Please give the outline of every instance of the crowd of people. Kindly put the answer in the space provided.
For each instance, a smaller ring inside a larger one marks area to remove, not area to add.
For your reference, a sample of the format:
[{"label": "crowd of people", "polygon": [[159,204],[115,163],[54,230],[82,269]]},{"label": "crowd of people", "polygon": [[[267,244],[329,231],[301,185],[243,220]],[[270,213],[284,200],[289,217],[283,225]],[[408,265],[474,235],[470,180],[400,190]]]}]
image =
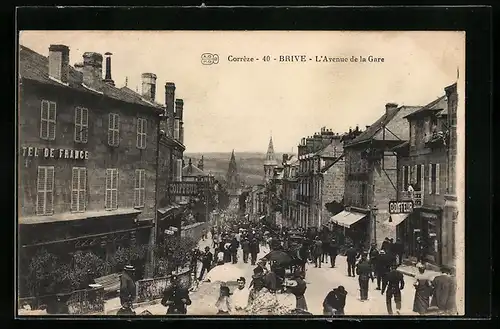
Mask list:
[{"label": "crowd of people", "polygon": [[[368,300],[370,281],[375,285],[375,290],[386,296],[387,313],[392,315],[394,302],[397,314],[400,313],[402,301],[401,291],[406,288],[403,274],[397,269],[401,264],[403,247],[400,241],[386,238],[380,247],[373,243],[368,250],[344,238],[340,239],[330,231],[314,232],[299,229],[295,230],[279,229],[262,224],[251,224],[235,218],[231,221],[226,221],[223,225],[213,226],[210,230],[214,254],[209,246],[205,247],[203,252],[198,249],[193,250],[192,261],[192,268],[195,280],[200,282],[214,267],[226,264],[236,264],[241,261],[255,267],[250,281],[242,277],[237,279],[238,287],[232,293],[226,282],[221,283],[219,297],[216,304],[218,314],[242,314],[263,290],[272,294],[289,293],[295,297],[295,312],[302,314],[309,314],[305,294],[307,287],[305,280],[306,268],[307,263],[319,268],[326,263],[332,268],[337,267],[337,258],[339,254],[344,255],[347,263],[347,276],[358,279],[360,293],[359,298],[362,302]],[[456,314],[455,294],[456,290],[456,282],[451,269],[443,267],[442,274],[435,277],[428,276],[424,264],[418,263],[419,274],[415,277],[414,287],[415,293],[413,311],[423,315],[437,311],[441,314]],[[177,284],[177,276],[172,276],[173,284],[166,289],[161,304],[168,307],[167,314],[186,314],[187,306],[191,304],[188,289]],[[347,292],[344,286],[338,286],[328,292],[323,302],[323,315],[344,315]],[[127,268],[120,289],[120,296],[125,309],[129,306],[135,295],[127,293],[135,290],[126,276]],[[257,259],[263,245],[270,251],[265,257]],[[272,257],[273,253],[281,255],[282,259]],[[242,260],[238,258],[241,249]]]}]

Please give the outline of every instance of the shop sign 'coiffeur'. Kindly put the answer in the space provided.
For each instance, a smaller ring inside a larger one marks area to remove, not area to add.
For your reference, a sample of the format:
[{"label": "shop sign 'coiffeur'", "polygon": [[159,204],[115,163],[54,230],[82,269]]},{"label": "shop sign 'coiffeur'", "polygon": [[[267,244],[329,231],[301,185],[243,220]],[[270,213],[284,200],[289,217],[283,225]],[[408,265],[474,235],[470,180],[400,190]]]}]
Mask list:
[{"label": "shop sign 'coiffeur'", "polygon": [[414,205],[413,201],[390,201],[389,204],[389,213],[392,214],[399,214],[412,213],[413,211]]},{"label": "shop sign 'coiffeur'", "polygon": [[38,157],[58,159],[65,159],[88,160],[89,158],[89,153],[88,151],[68,149],[48,148],[32,147],[26,146],[22,148],[22,153],[24,157]]}]

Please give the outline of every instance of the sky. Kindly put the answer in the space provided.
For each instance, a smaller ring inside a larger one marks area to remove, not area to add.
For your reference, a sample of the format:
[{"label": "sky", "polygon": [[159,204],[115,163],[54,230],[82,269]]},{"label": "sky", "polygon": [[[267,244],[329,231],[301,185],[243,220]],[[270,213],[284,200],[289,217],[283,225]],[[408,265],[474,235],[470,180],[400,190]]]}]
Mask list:
[{"label": "sky", "polygon": [[[22,31],[19,43],[47,56],[50,44],[64,44],[70,47],[70,66],[82,61],[83,52],[112,53],[112,77],[117,87],[123,87],[127,78],[129,88],[141,90],[141,73],[148,72],[157,74],[157,102],[164,103],[164,86],[167,81],[176,83],[176,97],[184,100],[184,123],[186,152],[266,152],[270,136],[272,135],[275,151],[286,153],[296,152],[301,138],[312,135],[323,127],[342,133],[358,125],[363,129],[384,114],[386,102],[395,102],[401,105],[425,105],[444,94],[444,87],[457,81],[457,72],[465,73],[465,33],[425,31],[419,32],[277,31],[44,31]],[[370,56],[384,58],[384,62],[316,62],[316,56],[366,58]],[[202,53],[219,54],[219,64],[201,65]],[[279,62],[280,55],[305,55],[306,62]],[[230,55],[234,57],[253,57],[255,62],[232,62],[227,59]],[[271,61],[263,61],[268,55]]]}]

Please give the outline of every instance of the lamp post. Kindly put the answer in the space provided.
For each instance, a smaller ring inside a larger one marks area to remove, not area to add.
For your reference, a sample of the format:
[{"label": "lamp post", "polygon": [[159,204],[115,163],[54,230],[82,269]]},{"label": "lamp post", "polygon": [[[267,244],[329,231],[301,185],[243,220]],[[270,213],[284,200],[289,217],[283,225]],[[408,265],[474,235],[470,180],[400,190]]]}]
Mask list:
[{"label": "lamp post", "polygon": [[372,205],[374,206],[371,206],[370,213],[372,218],[371,218],[373,230],[373,236],[372,243],[377,243],[377,235],[376,230],[377,232],[377,226],[376,217],[378,213],[378,208],[376,205]]}]

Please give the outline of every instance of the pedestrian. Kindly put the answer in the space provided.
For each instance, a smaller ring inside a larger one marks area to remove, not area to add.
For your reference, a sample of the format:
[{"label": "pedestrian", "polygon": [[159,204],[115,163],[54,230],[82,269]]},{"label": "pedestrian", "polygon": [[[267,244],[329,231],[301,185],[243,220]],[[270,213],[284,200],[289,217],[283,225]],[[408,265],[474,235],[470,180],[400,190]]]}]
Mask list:
[{"label": "pedestrian", "polygon": [[432,287],[430,279],[429,281],[429,277],[425,271],[425,266],[420,263],[417,266],[419,273],[415,277],[414,288],[415,286],[415,294],[414,298],[413,311],[418,313],[422,315],[426,313],[429,307],[429,302],[430,296],[432,292]]},{"label": "pedestrian", "polygon": [[253,238],[250,243],[250,251],[251,261],[251,265],[255,265],[257,260],[257,256],[260,252],[260,247],[258,242],[256,238]]},{"label": "pedestrian", "polygon": [[334,268],[336,264],[336,258],[338,254],[338,250],[339,248],[338,243],[337,243],[335,238],[332,238],[329,245],[329,250],[330,258],[331,268]]},{"label": "pedestrian", "polygon": [[383,286],[383,283],[385,279],[386,274],[390,271],[391,263],[392,265],[392,260],[391,256],[386,253],[385,250],[380,250],[379,255],[377,258],[375,265],[375,269],[377,281],[377,286],[376,290],[381,290],[381,283]]},{"label": "pedestrian", "polygon": [[366,252],[364,253],[359,263],[356,268],[356,272],[359,276],[358,279],[360,290],[360,300],[363,301],[368,300],[369,280],[374,281],[374,279],[370,263],[368,261]]},{"label": "pedestrian", "polygon": [[397,258],[397,263],[398,265],[402,265],[402,262],[404,250],[404,246],[400,238],[397,238],[397,239],[393,246],[393,251],[395,255]]},{"label": "pedestrian", "polygon": [[456,298],[456,291],[457,285],[455,277],[452,274],[452,270],[446,266],[442,266],[441,269],[442,274],[435,277],[432,282],[433,292],[431,302],[431,306],[436,307],[442,312],[447,315],[457,315]]},{"label": "pedestrian", "polygon": [[322,245],[322,249],[321,262],[328,263],[328,256],[330,253],[330,239],[327,233],[326,232],[323,234]]},{"label": "pedestrian", "polygon": [[399,316],[400,312],[402,303],[401,292],[404,288],[404,278],[402,273],[397,270],[397,265],[392,263],[391,267],[391,271],[386,274],[384,280],[381,292],[382,296],[386,292],[386,301],[387,311],[389,315],[393,315],[392,304],[392,299],[393,297],[396,307],[396,311]]},{"label": "pedestrian", "polygon": [[295,295],[296,299],[296,309],[307,311],[308,309],[305,297],[305,292],[307,288],[306,282],[304,280],[304,275],[302,271],[295,271],[293,277],[293,278],[297,283],[297,285],[293,287],[289,287],[290,292]]},{"label": "pedestrian", "polygon": [[126,265],[123,272],[120,277],[120,301],[122,308],[128,310],[132,311],[132,306],[136,296],[136,285],[133,278],[134,276],[135,268],[131,265]]},{"label": "pedestrian", "polygon": [[388,237],[386,237],[382,243],[380,250],[384,250],[387,254],[388,251],[388,249],[390,242],[390,241]]},{"label": "pedestrian", "polygon": [[187,314],[187,306],[191,305],[192,302],[189,297],[189,290],[179,285],[179,280],[177,275],[173,274],[171,276],[171,283],[163,292],[163,296],[161,302],[162,306],[168,307],[166,314]]},{"label": "pedestrian", "polygon": [[379,255],[379,251],[377,248],[377,244],[373,242],[369,251],[369,261],[372,268],[372,271],[376,277],[376,268],[377,258]]},{"label": "pedestrian", "polygon": [[425,242],[421,237],[417,237],[417,262],[422,263],[424,262],[425,258],[426,250],[427,248]]},{"label": "pedestrian", "polygon": [[256,268],[252,277],[252,280],[249,286],[250,291],[249,294],[248,301],[247,305],[251,305],[257,296],[257,295],[265,286],[264,276],[261,268],[260,271]]},{"label": "pedestrian", "polygon": [[231,258],[232,264],[236,264],[237,262],[237,256],[239,245],[239,243],[236,237],[234,237],[231,242],[230,249]]},{"label": "pedestrian", "polygon": [[250,252],[250,243],[247,237],[244,237],[241,243],[241,247],[243,255],[243,259],[244,263],[248,263],[248,260]]},{"label": "pedestrian", "polygon": [[321,258],[323,253],[322,246],[322,242],[317,235],[314,240],[313,249],[313,258],[315,265],[315,267],[317,267],[321,268]]},{"label": "pedestrian", "polygon": [[203,275],[204,275],[206,271],[207,273],[210,271],[213,260],[213,255],[210,251],[210,249],[207,245],[205,248],[205,252],[202,256],[201,258],[202,266],[199,276],[198,280],[200,281],[203,279]]},{"label": "pedestrian", "polygon": [[229,287],[224,283],[221,283],[220,292],[219,298],[218,299],[215,305],[216,306],[218,311],[216,315],[229,315],[232,310],[231,295]]},{"label": "pedestrian", "polygon": [[334,315],[343,315],[345,314],[344,310],[346,301],[347,292],[343,286],[339,286],[328,293],[323,302],[323,313],[325,316]]},{"label": "pedestrian", "polygon": [[231,262],[231,243],[227,242],[224,245],[224,250],[223,248],[224,254],[224,262],[226,263]]},{"label": "pedestrian", "polygon": [[351,277],[355,277],[355,269],[356,259],[358,258],[358,254],[357,250],[352,246],[354,245],[350,245],[346,252],[346,257],[348,269],[348,276]]},{"label": "pedestrian", "polygon": [[238,285],[238,288],[233,292],[232,299],[235,311],[240,312],[241,312],[246,308],[248,304],[248,300],[250,291],[246,286],[245,288],[246,280],[244,277],[240,277],[237,281]]}]

